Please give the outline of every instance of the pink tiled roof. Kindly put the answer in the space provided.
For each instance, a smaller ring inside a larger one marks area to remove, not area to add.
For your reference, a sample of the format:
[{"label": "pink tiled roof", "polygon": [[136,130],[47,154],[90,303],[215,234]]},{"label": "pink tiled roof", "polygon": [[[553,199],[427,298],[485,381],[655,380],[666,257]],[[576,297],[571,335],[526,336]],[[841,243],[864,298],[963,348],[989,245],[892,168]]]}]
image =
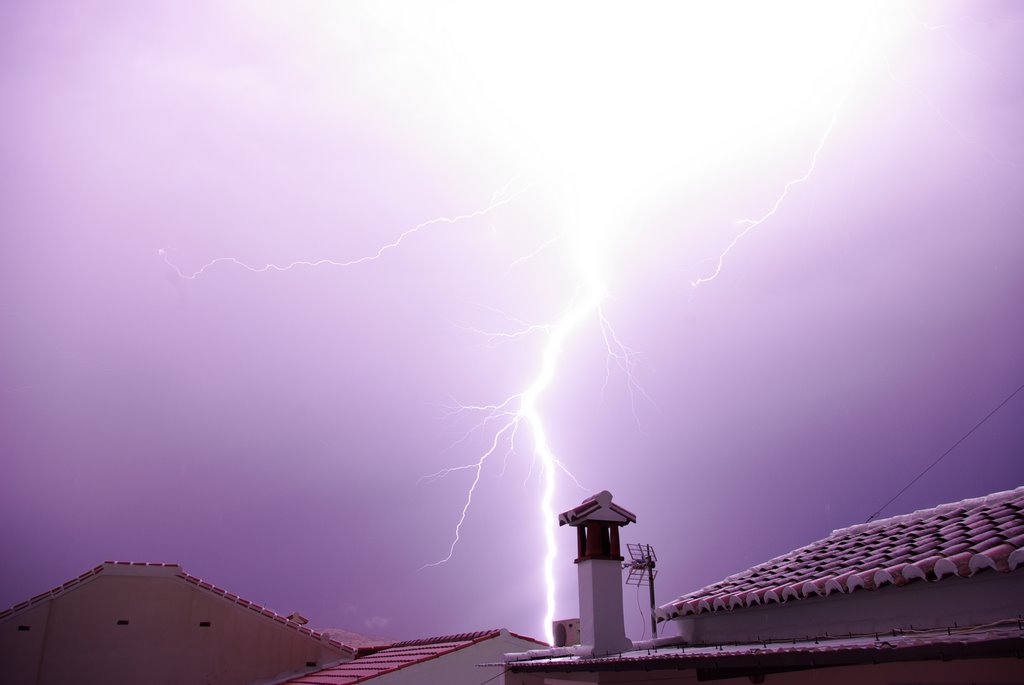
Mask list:
[{"label": "pink tiled roof", "polygon": [[895,631],[881,635],[725,645],[690,646],[679,642],[625,653],[601,657],[532,656],[528,653],[501,663],[508,671],[552,673],[619,671],[692,670],[721,678],[733,668],[732,676],[791,671],[798,669],[929,660],[950,660],[970,658],[1018,658],[1024,643],[1024,636],[1015,619],[990,627],[950,630]]},{"label": "pink tiled roof", "polygon": [[[486,640],[492,639],[502,634],[500,629],[435,637],[394,643],[368,655],[289,680],[287,683],[309,685],[347,685],[361,682],[449,654]],[[531,638],[509,633],[514,637],[543,644]]]},{"label": "pink tiled roof", "polygon": [[657,609],[659,621],[682,616],[797,600],[809,597],[876,589],[886,585],[901,586],[921,580],[935,581],[954,576],[966,577],[988,570],[1005,573],[1024,567],[1024,486],[1013,490],[953,503],[835,531],[828,537],[683,596]]},{"label": "pink tiled roof", "polygon": [[132,567],[142,569],[166,569],[172,577],[177,577],[198,589],[223,598],[281,625],[341,650],[354,653],[352,648],[304,626],[274,612],[262,606],[247,600],[183,571],[179,564],[141,562],[106,561],[75,578],[46,592],[39,594],[0,613],[0,620],[26,610],[64,594],[95,578],[108,569],[119,567]]}]

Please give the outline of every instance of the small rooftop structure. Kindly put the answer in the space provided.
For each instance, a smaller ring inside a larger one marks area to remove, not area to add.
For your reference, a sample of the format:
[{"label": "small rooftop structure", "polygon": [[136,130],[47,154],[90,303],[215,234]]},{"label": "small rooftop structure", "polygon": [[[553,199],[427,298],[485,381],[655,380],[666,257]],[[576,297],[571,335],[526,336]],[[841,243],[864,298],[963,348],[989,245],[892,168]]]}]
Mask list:
[{"label": "small rooftop structure", "polygon": [[610,492],[602,491],[584,500],[580,505],[559,515],[559,524],[575,527],[577,532],[577,557],[574,562],[577,566],[578,581],[580,646],[576,648],[578,653],[587,655],[608,654],[630,648],[632,644],[625,635],[622,605],[622,558],[620,545],[619,528],[637,520],[635,515],[614,503]]}]

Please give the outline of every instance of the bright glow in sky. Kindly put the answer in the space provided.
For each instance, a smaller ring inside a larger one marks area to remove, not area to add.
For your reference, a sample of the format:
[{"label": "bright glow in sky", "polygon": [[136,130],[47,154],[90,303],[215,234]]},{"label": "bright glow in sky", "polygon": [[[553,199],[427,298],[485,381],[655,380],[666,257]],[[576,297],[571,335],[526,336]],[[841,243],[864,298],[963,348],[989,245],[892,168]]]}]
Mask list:
[{"label": "bright glow in sky", "polygon": [[[867,517],[891,482],[906,482],[1020,381],[1024,195],[1023,11],[1014,3],[608,3],[54,2],[0,7],[0,83],[6,95],[0,192],[0,327],[0,480],[12,486],[0,506],[0,546],[11,553],[0,571],[1,605],[17,603],[108,558],[182,563],[186,570],[286,614],[298,609],[316,623],[409,638],[501,626],[539,637],[576,610],[573,540],[555,527],[554,514],[605,488],[640,518],[627,532],[659,550],[659,600],[677,595]],[[901,511],[1020,485],[1024,425],[1013,403],[894,506]],[[647,624],[626,596],[633,638]]]},{"label": "bright glow in sky", "polygon": [[454,5],[430,21],[418,13],[404,20],[424,23],[433,38],[452,47],[453,57],[435,77],[479,83],[480,88],[460,88],[465,100],[455,97],[447,104],[455,110],[480,110],[490,106],[485,135],[527,141],[544,173],[565,177],[576,194],[576,220],[564,229],[563,250],[580,288],[565,313],[545,325],[551,326],[537,377],[525,381],[521,399],[509,398],[500,404],[521,403],[495,432],[495,440],[474,465],[475,475],[446,563],[453,555],[484,464],[506,441],[512,450],[520,419],[527,420],[535,458],[542,462],[539,507],[544,524],[544,571],[547,605],[539,627],[549,641],[556,610],[555,563],[557,548],[553,508],[558,462],[547,437],[540,404],[545,391],[556,379],[560,359],[575,330],[589,317],[608,325],[600,311],[608,289],[607,274],[616,270],[614,246],[639,238],[630,213],[652,194],[652,188],[676,187],[699,175],[714,172],[755,147],[761,155],[779,141],[808,128],[828,130],[870,56],[883,50],[880,15],[874,4],[791,3],[786,5],[751,3],[708,4],[663,3],[626,12],[617,4],[587,3],[523,6],[504,12],[485,2]]}]

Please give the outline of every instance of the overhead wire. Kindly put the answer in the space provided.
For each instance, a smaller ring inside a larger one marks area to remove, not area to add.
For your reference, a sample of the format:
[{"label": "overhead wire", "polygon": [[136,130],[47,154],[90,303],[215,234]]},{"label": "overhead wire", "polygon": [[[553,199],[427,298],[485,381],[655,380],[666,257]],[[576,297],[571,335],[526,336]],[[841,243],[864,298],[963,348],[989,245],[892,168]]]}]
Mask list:
[{"label": "overhead wire", "polygon": [[642,624],[642,631],[640,640],[643,640],[646,634],[646,617],[644,614],[643,609],[640,602],[640,593],[641,585],[637,584],[636,600],[638,611],[640,615]]},{"label": "overhead wire", "polygon": [[865,523],[870,522],[912,486],[929,471],[940,462],[986,422],[1024,388],[1024,384],[1021,384],[950,447],[916,476],[905,486],[877,510],[868,517]]}]

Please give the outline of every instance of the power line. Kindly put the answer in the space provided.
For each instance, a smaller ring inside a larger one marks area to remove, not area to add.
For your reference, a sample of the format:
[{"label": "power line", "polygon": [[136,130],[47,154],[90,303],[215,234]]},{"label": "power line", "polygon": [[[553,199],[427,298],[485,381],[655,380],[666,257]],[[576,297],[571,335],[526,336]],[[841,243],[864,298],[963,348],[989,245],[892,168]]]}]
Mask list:
[{"label": "power line", "polygon": [[506,665],[501,672],[479,684],[484,685],[491,682],[497,678],[502,676],[506,674],[509,670]]},{"label": "power line", "polygon": [[639,640],[644,640],[646,633],[646,616],[644,615],[640,601],[640,591],[641,587],[638,583],[637,587],[636,600],[638,611],[640,615],[643,627],[641,636]]},{"label": "power line", "polygon": [[868,517],[866,523],[871,521],[905,492],[930,470],[941,461],[1014,397],[1022,390],[1024,390],[1024,383],[1018,387],[949,448],[933,462],[916,476],[905,486],[877,510]]}]

